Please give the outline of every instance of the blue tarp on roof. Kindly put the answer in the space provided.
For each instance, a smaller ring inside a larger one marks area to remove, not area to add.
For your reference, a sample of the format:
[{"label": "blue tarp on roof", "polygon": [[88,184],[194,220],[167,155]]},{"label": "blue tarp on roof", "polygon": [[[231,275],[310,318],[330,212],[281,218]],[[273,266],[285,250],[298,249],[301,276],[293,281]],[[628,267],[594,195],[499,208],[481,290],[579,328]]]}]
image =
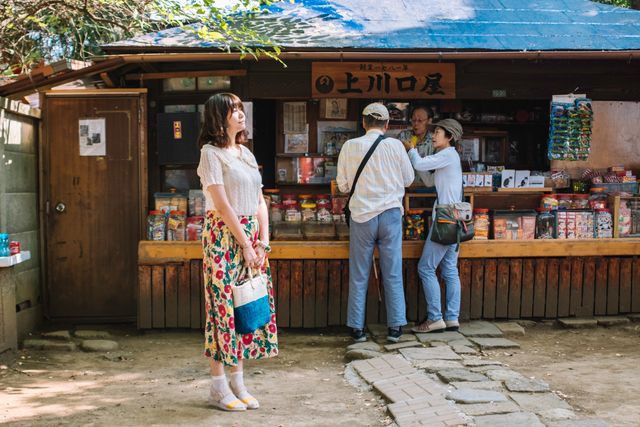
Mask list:
[{"label": "blue tarp on roof", "polygon": [[[584,0],[386,0],[297,0],[294,4],[283,2],[268,7],[271,13],[253,20],[252,25],[272,38],[275,43],[285,48],[322,50],[345,49],[391,49],[396,50],[419,49],[435,50],[439,49],[508,50],[617,50],[640,49],[640,11],[615,7]],[[193,31],[174,28],[110,44],[105,47],[158,48],[211,48],[217,45],[199,39]]]}]

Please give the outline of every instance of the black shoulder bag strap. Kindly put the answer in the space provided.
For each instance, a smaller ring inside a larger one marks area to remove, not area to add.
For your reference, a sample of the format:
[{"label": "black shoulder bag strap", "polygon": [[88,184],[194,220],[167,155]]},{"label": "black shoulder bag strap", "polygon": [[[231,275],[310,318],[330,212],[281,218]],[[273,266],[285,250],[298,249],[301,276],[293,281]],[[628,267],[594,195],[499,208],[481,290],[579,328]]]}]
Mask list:
[{"label": "black shoulder bag strap", "polygon": [[362,160],[359,166],[354,179],[349,196],[346,203],[345,208],[345,212],[346,222],[348,226],[350,223],[350,211],[349,204],[352,197],[355,191],[356,185],[359,178],[366,164],[381,141],[385,138],[384,135],[380,135],[375,141],[370,148]]}]

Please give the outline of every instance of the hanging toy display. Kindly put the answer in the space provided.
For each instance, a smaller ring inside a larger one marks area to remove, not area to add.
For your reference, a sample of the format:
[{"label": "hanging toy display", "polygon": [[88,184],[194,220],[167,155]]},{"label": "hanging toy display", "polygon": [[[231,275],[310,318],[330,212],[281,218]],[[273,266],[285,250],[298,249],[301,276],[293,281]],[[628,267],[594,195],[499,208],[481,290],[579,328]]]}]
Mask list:
[{"label": "hanging toy display", "polygon": [[568,160],[572,161],[587,160],[590,152],[592,128],[593,114],[591,100],[587,98],[577,98],[572,102],[551,102],[550,126],[548,150],[548,158],[551,160]]}]

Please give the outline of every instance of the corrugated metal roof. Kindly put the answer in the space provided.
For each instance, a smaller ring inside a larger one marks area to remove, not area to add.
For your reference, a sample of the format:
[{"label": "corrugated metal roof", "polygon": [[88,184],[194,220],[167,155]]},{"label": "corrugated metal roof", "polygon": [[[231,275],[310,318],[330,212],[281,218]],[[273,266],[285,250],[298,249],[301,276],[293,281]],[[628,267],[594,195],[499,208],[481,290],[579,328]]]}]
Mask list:
[{"label": "corrugated metal roof", "polygon": [[[298,0],[293,4],[284,2],[269,6],[270,14],[256,18],[252,23],[255,28],[270,36],[275,43],[285,48],[322,50],[339,49],[419,49],[436,50],[441,49],[508,50],[624,50],[640,48],[640,11],[614,7],[585,0],[541,0],[537,1],[507,0]],[[217,45],[199,39],[193,31],[174,28],[106,45],[106,49],[115,48],[119,51],[130,49],[137,51],[145,48],[169,50],[177,48],[211,48]]]}]

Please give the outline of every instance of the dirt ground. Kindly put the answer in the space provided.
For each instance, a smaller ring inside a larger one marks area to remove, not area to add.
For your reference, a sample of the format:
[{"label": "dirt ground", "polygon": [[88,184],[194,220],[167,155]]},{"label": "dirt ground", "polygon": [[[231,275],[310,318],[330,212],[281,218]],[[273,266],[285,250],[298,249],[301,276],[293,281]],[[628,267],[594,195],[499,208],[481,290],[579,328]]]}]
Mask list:
[{"label": "dirt ground", "polygon": [[[121,346],[120,351],[108,354],[25,351],[17,352],[15,360],[0,366],[0,423],[19,426],[89,425],[100,426],[200,425],[215,426],[380,426],[390,423],[383,401],[372,392],[355,388],[344,379],[344,349],[350,342],[345,334],[323,331],[280,331],[280,356],[268,360],[249,362],[245,368],[246,384],[261,402],[260,410],[237,414],[221,412],[207,405],[208,382],[207,363],[201,354],[202,336],[197,332],[152,332],[141,335],[132,329],[110,329]],[[618,426],[639,426],[640,413],[640,325],[584,330],[565,330],[540,325],[526,329],[525,336],[513,337],[522,345],[520,350],[486,352],[488,357],[502,361],[523,374],[545,380],[582,415],[592,415]]]},{"label": "dirt ground", "polygon": [[360,391],[345,381],[343,357],[345,348],[349,341],[346,335],[315,332],[280,332],[280,356],[271,359],[247,362],[245,368],[245,384],[260,401],[261,409],[239,413],[226,413],[207,405],[209,379],[206,359],[201,352],[203,337],[199,332],[155,332],[140,334],[133,330],[111,331],[122,349],[108,355],[80,352],[62,352],[20,351],[16,362],[4,365],[0,372],[0,423],[18,426],[88,425],[95,426],[151,426],[172,425],[195,426],[377,426],[389,423],[382,401],[370,391]]},{"label": "dirt ground", "polygon": [[526,329],[525,336],[513,337],[521,346],[521,350],[511,351],[492,351],[486,353],[490,358],[499,360],[507,364],[513,369],[527,376],[541,379],[550,384],[550,388],[569,401],[579,415],[591,415],[609,422],[615,426],[636,427],[640,425],[640,326],[636,323],[629,326],[578,330],[559,329],[549,326],[538,326]]}]

